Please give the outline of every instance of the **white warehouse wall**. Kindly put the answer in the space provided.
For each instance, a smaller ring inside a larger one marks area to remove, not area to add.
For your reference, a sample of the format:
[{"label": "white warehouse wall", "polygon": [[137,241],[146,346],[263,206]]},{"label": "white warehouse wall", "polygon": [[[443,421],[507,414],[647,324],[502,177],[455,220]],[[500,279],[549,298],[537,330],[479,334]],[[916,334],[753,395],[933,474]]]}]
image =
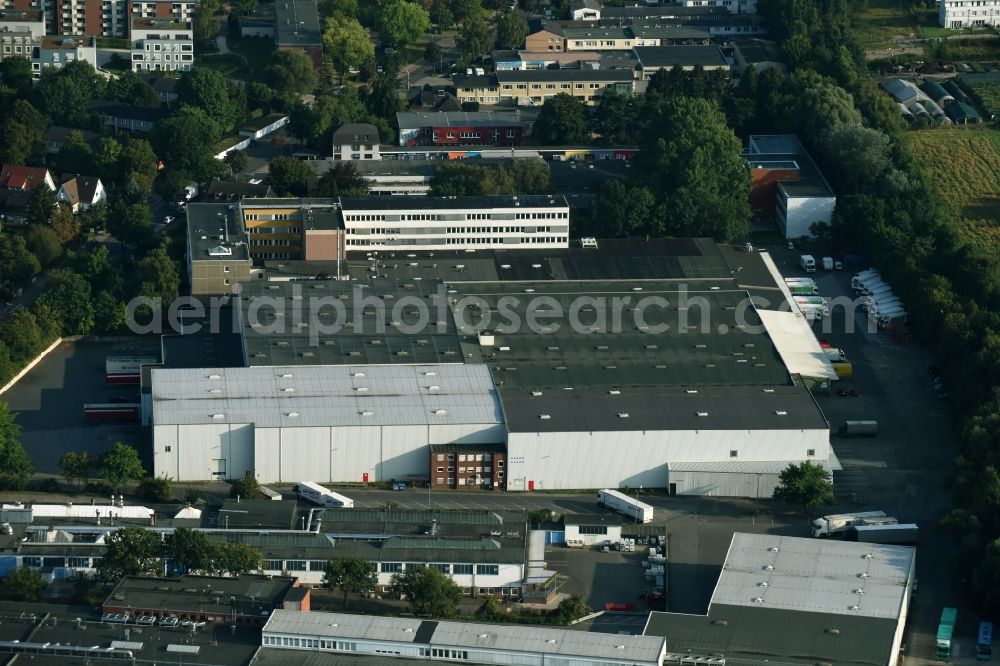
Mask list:
[{"label": "white warehouse wall", "polygon": [[462,424],[438,426],[415,425],[407,426],[367,426],[288,428],[258,428],[254,445],[256,478],[262,483],[293,482],[304,480],[320,482],[361,482],[367,472],[369,481],[380,481],[395,478],[402,479],[411,474],[426,474],[429,460],[428,444],[449,443],[490,443],[503,442],[505,436],[503,424]]},{"label": "white warehouse wall", "polygon": [[[209,480],[241,478],[245,473],[254,471],[254,434],[252,424],[213,424],[185,425],[153,425],[153,466],[155,476],[168,476],[176,480]],[[219,459],[225,461],[225,476],[217,476]]]},{"label": "white warehouse wall", "polygon": [[669,471],[669,483],[676,484],[676,495],[684,495],[730,497],[771,498],[779,482],[779,474],[765,473],[693,471]]},{"label": "white warehouse wall", "polygon": [[[528,490],[533,480],[533,489],[614,488],[626,486],[666,487],[668,482],[666,462],[707,462],[799,460],[809,457],[824,460],[830,456],[829,430],[747,430],[578,432],[546,433],[508,433],[508,490]],[[807,449],[815,449],[815,456],[807,456]],[[729,455],[732,450],[738,451],[735,459]]]}]

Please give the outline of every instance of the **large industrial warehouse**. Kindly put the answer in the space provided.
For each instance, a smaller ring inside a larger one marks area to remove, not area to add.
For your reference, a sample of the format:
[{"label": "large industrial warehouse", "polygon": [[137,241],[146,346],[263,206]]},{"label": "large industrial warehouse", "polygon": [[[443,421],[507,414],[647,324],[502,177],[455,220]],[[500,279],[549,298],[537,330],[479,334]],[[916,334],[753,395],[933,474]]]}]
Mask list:
[{"label": "large industrial warehouse", "polygon": [[494,487],[513,491],[630,486],[663,487],[676,494],[769,497],[788,463],[809,460],[835,470],[828,424],[810,391],[827,389],[836,376],[808,326],[790,305],[791,299],[769,255],[698,240],[671,240],[649,243],[601,241],[601,248],[408,254],[386,252],[356,258],[343,267],[351,280],[294,280],[321,269],[314,261],[267,264],[268,278],[244,284],[237,311],[244,368],[153,369],[145,403],[153,424],[155,473],[181,480],[236,478],[250,471],[262,482],[349,482],[421,479],[453,488],[457,462],[429,470],[430,445],[506,446],[506,468]]}]

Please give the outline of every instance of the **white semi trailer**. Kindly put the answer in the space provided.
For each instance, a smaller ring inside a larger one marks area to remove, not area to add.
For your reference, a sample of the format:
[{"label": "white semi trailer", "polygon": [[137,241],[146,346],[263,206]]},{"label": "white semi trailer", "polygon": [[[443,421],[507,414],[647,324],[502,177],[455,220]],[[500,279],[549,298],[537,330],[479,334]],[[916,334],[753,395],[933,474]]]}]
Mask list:
[{"label": "white semi trailer", "polygon": [[614,489],[602,489],[597,492],[597,504],[610,509],[642,523],[652,523],[654,511],[653,507]]},{"label": "white semi trailer", "polygon": [[898,520],[882,511],[827,515],[814,520],[812,524],[812,536],[819,538],[837,535],[841,536],[847,533],[852,527],[868,525],[882,525],[897,524]]}]

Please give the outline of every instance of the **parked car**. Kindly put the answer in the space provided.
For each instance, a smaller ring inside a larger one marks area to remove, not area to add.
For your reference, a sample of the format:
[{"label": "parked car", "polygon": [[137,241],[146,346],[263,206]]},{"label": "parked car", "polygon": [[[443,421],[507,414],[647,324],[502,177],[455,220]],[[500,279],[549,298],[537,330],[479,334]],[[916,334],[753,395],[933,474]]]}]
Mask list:
[{"label": "parked car", "polygon": [[154,625],[156,622],[156,616],[143,615],[136,618],[136,624],[143,625]]},{"label": "parked car", "polygon": [[158,624],[161,626],[172,627],[176,627],[179,623],[179,619],[174,616],[160,618]]}]

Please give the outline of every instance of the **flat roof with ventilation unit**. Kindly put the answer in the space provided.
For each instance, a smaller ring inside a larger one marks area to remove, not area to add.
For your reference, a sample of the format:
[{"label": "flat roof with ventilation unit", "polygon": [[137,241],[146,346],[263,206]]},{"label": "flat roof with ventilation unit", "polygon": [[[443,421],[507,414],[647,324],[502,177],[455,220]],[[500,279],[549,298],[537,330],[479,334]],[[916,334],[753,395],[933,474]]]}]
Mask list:
[{"label": "flat roof with ventilation unit", "polygon": [[192,261],[240,260],[249,261],[249,249],[246,243],[246,232],[237,206],[231,203],[191,203],[186,207],[188,245],[190,249],[190,257]]}]

